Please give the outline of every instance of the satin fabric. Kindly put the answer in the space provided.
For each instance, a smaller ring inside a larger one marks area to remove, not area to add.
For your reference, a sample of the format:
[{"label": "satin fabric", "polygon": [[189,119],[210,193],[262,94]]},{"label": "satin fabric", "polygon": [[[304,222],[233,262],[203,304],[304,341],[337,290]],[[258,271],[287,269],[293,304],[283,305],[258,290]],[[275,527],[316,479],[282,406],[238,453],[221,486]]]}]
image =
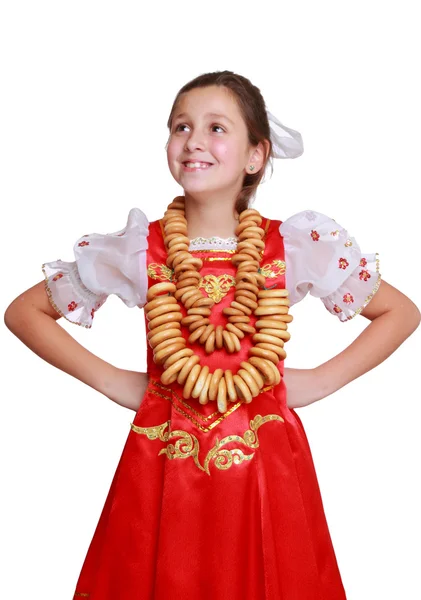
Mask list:
[{"label": "satin fabric", "polygon": [[[300,417],[287,406],[287,391],[283,378],[276,387],[267,386],[248,404],[243,401],[229,403],[227,414],[218,414],[215,401],[203,406],[195,399],[183,399],[183,387],[176,382],[165,387],[160,381],[162,368],[155,364],[151,347],[147,343],[148,386],[133,422],[77,583],[75,598],[85,597],[91,600],[293,600],[342,600],[346,598],[329,532],[309,444]],[[222,311],[234,298],[232,251],[204,250],[193,253],[203,259],[201,290],[217,299],[211,317],[214,325],[227,323]],[[284,245],[279,233],[280,221],[264,219],[262,225],[265,229],[265,250],[260,269],[266,277],[266,287],[285,287]],[[162,221],[154,221],[149,226],[147,261],[149,287],[172,276],[167,266]],[[219,367],[237,372],[241,361],[246,359],[253,340],[248,334],[241,342],[241,352],[232,354],[223,349],[206,356],[202,344],[190,345],[212,372]],[[277,365],[283,376],[284,360]],[[186,339],[190,333],[182,326],[182,333]],[[251,314],[251,325],[257,319]]]}]

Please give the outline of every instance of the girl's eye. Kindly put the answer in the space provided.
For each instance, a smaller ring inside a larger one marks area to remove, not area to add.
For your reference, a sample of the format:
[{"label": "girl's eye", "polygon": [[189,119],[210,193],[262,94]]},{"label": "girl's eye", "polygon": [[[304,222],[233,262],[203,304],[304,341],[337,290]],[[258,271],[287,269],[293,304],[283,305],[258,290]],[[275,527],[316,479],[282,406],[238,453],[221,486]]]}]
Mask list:
[{"label": "girl's eye", "polygon": [[[175,129],[176,132],[180,131],[180,127],[181,128],[188,126],[184,124],[180,124],[176,126]],[[212,129],[217,128],[223,131],[226,131],[220,126],[215,124],[215,125],[212,126]]]}]

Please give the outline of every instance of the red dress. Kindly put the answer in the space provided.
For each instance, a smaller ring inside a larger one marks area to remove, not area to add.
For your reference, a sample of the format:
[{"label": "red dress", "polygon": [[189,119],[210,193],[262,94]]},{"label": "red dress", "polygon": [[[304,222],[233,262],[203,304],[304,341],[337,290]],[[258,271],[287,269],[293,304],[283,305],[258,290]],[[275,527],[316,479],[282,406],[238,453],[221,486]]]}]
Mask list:
[{"label": "red dress", "polygon": [[[182,395],[183,388],[176,382],[165,387],[159,380],[163,369],[154,363],[152,348],[147,343],[148,386],[131,426],[121,457],[78,580],[74,597],[92,600],[334,600],[346,599],[329,532],[310,449],[301,421],[295,411],[287,407],[287,391],[283,380],[275,387],[265,386],[249,405],[241,401],[229,404],[226,414],[218,413],[215,401],[202,406],[193,398],[186,401]],[[203,261],[201,290],[215,300],[211,320],[215,325],[227,322],[221,310],[234,299],[235,268],[230,260],[234,250],[195,251]],[[264,219],[261,226],[265,228],[265,250],[260,272],[266,276],[266,287],[285,287],[284,244],[279,232],[280,221]],[[166,252],[161,221],[153,221],[149,227],[147,261],[149,286],[173,276],[166,264]],[[207,356],[201,344],[190,345],[212,372],[219,367],[237,372],[241,361],[247,359],[252,340],[246,334],[239,353],[230,354],[223,348]],[[285,362],[279,361],[278,368],[283,376]],[[187,340],[189,332],[184,326],[181,331]]]}]

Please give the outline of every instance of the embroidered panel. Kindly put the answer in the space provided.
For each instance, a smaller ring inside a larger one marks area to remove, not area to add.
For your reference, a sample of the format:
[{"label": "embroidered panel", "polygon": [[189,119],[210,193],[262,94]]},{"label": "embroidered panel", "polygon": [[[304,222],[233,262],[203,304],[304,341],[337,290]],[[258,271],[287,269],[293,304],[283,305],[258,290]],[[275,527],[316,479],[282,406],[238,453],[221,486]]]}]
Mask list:
[{"label": "embroidered panel", "polygon": [[[150,440],[159,440],[166,443],[166,447],[160,449],[157,456],[166,455],[169,460],[192,458],[197,468],[208,475],[211,475],[210,466],[212,462],[218,470],[228,470],[234,465],[238,465],[253,458],[255,452],[245,453],[244,450],[255,449],[259,448],[258,429],[264,424],[271,421],[285,422],[283,418],[275,413],[264,416],[258,415],[250,421],[249,429],[244,432],[243,436],[235,434],[226,436],[220,440],[216,438],[215,444],[207,453],[202,466],[199,457],[200,444],[198,438],[191,433],[183,430],[177,430],[171,431],[169,420],[159,425],[150,427],[142,427],[131,424],[131,430],[140,435],[144,435]],[[238,447],[230,448],[224,447],[232,443],[243,445],[244,449]],[[178,438],[174,443],[169,441]]]},{"label": "embroidered panel", "polygon": [[[235,286],[235,277],[227,272],[217,276],[216,275],[208,274],[202,277],[199,282],[198,288],[204,290],[207,296],[213,299],[215,303],[219,303],[227,294],[230,289]],[[269,279],[273,279],[281,275],[285,274],[286,268],[285,260],[274,260],[261,266],[257,271]],[[150,263],[147,270],[148,276],[159,281],[173,281],[174,271],[170,269],[164,264]],[[213,260],[231,260],[231,257],[214,257]],[[201,257],[202,261],[212,260],[212,257]]]}]

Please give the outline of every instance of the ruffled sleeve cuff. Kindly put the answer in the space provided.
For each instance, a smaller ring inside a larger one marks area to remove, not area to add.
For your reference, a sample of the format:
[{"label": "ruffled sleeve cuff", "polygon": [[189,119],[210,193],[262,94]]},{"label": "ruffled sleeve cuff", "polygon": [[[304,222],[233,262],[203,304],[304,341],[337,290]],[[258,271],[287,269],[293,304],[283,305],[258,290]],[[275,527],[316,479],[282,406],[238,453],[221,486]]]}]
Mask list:
[{"label": "ruffled sleeve cuff", "polygon": [[379,260],[377,253],[362,253],[356,240],[348,232],[332,218],[312,210],[308,210],[297,213],[280,224],[279,230],[284,239],[286,270],[286,286],[290,293],[291,306],[300,301],[308,292],[313,296],[320,298],[328,311],[337,316],[342,321],[346,321],[360,313],[372,298],[380,285]]},{"label": "ruffled sleeve cuff", "polygon": [[42,264],[42,268],[45,279],[45,287],[50,303],[60,316],[73,323],[86,328],[91,328],[95,312],[103,305],[107,298],[107,294],[95,294],[85,287],[81,281],[76,262],[69,262],[59,260]]},{"label": "ruffled sleeve cuff", "polygon": [[134,208],[129,211],[126,227],[113,233],[103,234],[94,233],[80,237],[74,245],[75,262],[55,261],[46,263],[42,266],[45,278],[46,290],[51,303],[60,315],[72,322],[85,327],[91,327],[95,312],[102,306],[109,295],[115,294],[129,307],[143,307],[146,302],[147,286],[146,257],[148,245],[149,224],[146,216],[140,209]]},{"label": "ruffled sleeve cuff", "polygon": [[379,253],[373,253],[371,254],[363,254],[357,267],[338,289],[329,295],[321,299],[327,310],[338,317],[342,321],[347,321],[360,314],[374,296],[380,286],[381,280],[381,276],[379,270]]}]

